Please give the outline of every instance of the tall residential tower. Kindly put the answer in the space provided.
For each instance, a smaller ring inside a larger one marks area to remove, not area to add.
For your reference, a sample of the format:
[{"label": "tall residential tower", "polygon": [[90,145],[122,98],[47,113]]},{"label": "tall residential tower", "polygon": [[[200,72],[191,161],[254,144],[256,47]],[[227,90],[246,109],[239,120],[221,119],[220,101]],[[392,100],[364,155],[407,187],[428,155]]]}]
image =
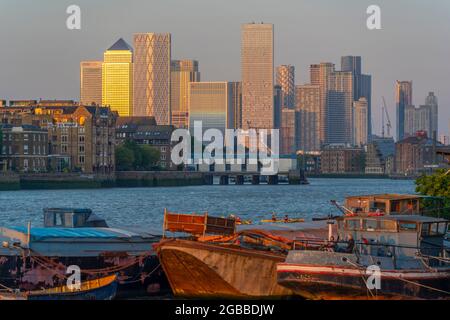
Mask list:
[{"label": "tall residential tower", "polygon": [[85,105],[89,105],[93,104],[102,105],[102,61],[82,61],[80,64],[80,103]]}]

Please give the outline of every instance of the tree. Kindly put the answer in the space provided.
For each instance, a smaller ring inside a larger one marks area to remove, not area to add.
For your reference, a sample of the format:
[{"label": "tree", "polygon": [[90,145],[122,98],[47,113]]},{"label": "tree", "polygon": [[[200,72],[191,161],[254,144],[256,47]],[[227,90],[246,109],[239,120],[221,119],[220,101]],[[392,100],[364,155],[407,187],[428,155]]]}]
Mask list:
[{"label": "tree", "polygon": [[[450,219],[450,171],[446,170],[437,170],[434,174],[430,175],[423,175],[416,180],[416,192],[420,193],[420,194],[432,197],[442,197],[443,202],[439,205],[432,199],[425,200],[424,204],[428,213],[433,216],[440,215]],[[440,210],[435,210],[438,208]]]},{"label": "tree", "polygon": [[144,145],[140,147],[141,157],[141,167],[145,170],[151,170],[157,167],[159,161],[161,156],[160,151],[159,149],[152,147],[148,145]]},{"label": "tree", "polygon": [[129,149],[127,146],[123,145],[117,147],[115,151],[116,163],[117,169],[120,171],[127,171],[132,170],[136,167],[134,167],[135,158],[133,150]]}]

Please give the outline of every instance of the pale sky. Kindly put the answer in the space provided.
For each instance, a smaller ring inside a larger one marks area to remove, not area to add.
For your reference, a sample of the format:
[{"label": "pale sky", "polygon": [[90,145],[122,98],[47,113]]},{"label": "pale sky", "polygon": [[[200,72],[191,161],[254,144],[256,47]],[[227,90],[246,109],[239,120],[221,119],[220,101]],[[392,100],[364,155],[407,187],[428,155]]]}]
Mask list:
[{"label": "pale sky", "polygon": [[[395,109],[394,94],[395,80],[413,80],[413,100],[416,105],[422,104],[429,91],[434,91],[439,100],[439,131],[448,133],[450,114],[450,0],[444,0],[192,0],[0,0],[0,99],[79,99],[79,61],[84,60],[100,60],[104,51],[121,36],[132,45],[132,34],[136,32],[172,32],[172,59],[199,59],[202,80],[240,80],[240,24],[248,22],[266,22],[275,24],[275,64],[291,64],[296,66],[296,83],[301,84],[309,82],[308,68],[311,63],[334,62],[340,69],[340,56],[345,55],[361,55],[363,59],[363,71],[373,75],[373,106],[374,132],[380,133],[382,96],[386,97],[395,134]],[[366,8],[374,3],[382,8],[382,30],[369,31],[366,27]],[[67,30],[66,25],[66,8],[73,4],[80,5],[82,12],[82,30]]]}]

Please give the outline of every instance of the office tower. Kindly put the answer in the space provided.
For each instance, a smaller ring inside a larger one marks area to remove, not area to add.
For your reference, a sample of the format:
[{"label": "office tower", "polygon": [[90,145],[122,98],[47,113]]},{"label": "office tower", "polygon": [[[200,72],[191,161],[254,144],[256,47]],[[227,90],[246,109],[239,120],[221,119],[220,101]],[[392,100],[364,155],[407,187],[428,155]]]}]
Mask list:
[{"label": "office tower", "polygon": [[412,105],[412,81],[396,81],[396,105],[397,127],[397,140],[399,141],[403,139],[405,135],[405,111],[406,107]]},{"label": "office tower", "polygon": [[201,121],[202,123],[203,132],[209,129],[220,129],[224,135],[226,129],[230,129],[234,127],[234,109],[232,96],[233,96],[231,83],[227,82],[191,82],[189,85],[189,129],[193,136],[194,122]]},{"label": "office tower", "polygon": [[353,119],[354,123],[353,126],[354,130],[353,137],[354,135],[354,140],[353,144],[357,146],[362,146],[367,145],[368,141],[368,120],[367,122],[368,114],[368,101],[363,97],[354,102],[353,111]]},{"label": "office tower", "polygon": [[173,60],[171,63],[171,96],[172,124],[178,128],[188,128],[188,98],[189,82],[199,82],[200,78],[199,65],[197,60]]},{"label": "office tower", "polygon": [[259,24],[254,23],[241,25],[241,50],[242,96],[242,125],[244,129],[252,128],[267,129],[274,129],[274,27],[272,24]]},{"label": "office tower", "polygon": [[102,104],[102,61],[82,61],[80,64],[80,103],[85,105],[89,105],[93,104],[100,105]]},{"label": "office tower", "polygon": [[429,93],[425,100],[425,106],[429,106],[431,115],[430,132],[430,137],[433,137],[433,132],[439,133],[438,132],[438,100],[436,96],[435,97],[434,92],[429,92]]},{"label": "office tower", "polygon": [[299,123],[299,113],[294,109],[283,108],[281,112],[280,137],[280,155],[289,155],[296,154],[297,148],[297,134]]},{"label": "office tower", "polygon": [[282,91],[281,104],[282,108],[286,108],[293,109],[295,108],[295,67],[290,65],[281,65],[276,68],[276,84],[280,86]]},{"label": "office tower", "polygon": [[362,72],[362,60],[360,56],[345,56],[341,57],[341,71],[346,72],[351,72],[355,74],[361,74]]},{"label": "office tower", "polygon": [[349,72],[336,71],[330,74],[330,84],[327,96],[327,142],[332,143],[353,144],[353,101],[354,96],[353,91],[353,74]]},{"label": "office tower", "polygon": [[133,109],[133,53],[132,48],[122,39],[120,39],[104,53],[104,60],[102,66],[102,105],[110,106],[112,111],[117,111],[120,116],[128,116],[132,115]]},{"label": "office tower", "polygon": [[298,139],[298,149],[305,151],[320,151],[320,108],[321,104],[320,95],[320,86],[316,85],[307,85],[296,86],[296,109],[299,113],[300,123],[297,131],[298,133],[297,141]]},{"label": "office tower", "polygon": [[311,85],[315,85],[320,87],[320,109],[318,123],[319,121],[319,131],[320,133],[319,138],[320,144],[326,143],[327,135],[327,94],[330,87],[330,83],[331,75],[335,70],[335,65],[332,63],[321,63],[319,64],[314,64],[310,66],[310,77]]},{"label": "office tower", "polygon": [[233,110],[234,118],[234,123],[233,128],[238,129],[242,128],[242,83],[240,82],[230,82],[232,91],[232,103],[234,111]]},{"label": "office tower", "polygon": [[154,116],[159,125],[168,125],[171,121],[171,107],[170,94],[171,74],[170,70],[171,64],[171,35],[168,33],[156,34],[158,33],[138,33],[134,35],[134,47],[135,51],[134,58],[134,115],[139,116]]},{"label": "office tower", "polygon": [[369,141],[372,134],[371,106],[372,84],[372,79],[371,75],[362,74],[362,60],[360,56],[345,56],[341,58],[341,71],[346,72],[352,72],[354,77],[353,82],[354,86],[353,90],[354,96],[354,101],[358,101],[362,97],[366,98],[368,105],[368,121],[367,125],[368,129],[368,135]]}]

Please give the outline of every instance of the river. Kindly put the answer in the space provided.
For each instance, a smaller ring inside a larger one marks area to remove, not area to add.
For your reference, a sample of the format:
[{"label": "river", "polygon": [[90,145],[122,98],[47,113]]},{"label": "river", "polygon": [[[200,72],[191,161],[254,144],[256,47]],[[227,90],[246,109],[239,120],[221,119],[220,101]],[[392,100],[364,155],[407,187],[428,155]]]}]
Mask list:
[{"label": "river", "polygon": [[142,227],[148,230],[157,231],[162,229],[164,207],[173,212],[186,213],[202,213],[206,211],[210,214],[219,216],[231,214],[255,221],[270,218],[271,212],[309,219],[314,217],[337,213],[337,209],[329,204],[331,200],[343,201],[346,196],[362,194],[383,193],[414,193],[415,187],[414,182],[406,180],[364,179],[310,179],[311,185],[246,185],[174,187],[168,188],[128,188],[65,190],[36,190],[0,191],[0,226],[24,225],[30,220],[34,226],[41,226],[43,220],[42,209],[46,207],[66,207],[89,208],[108,221],[111,226],[131,226]]}]

